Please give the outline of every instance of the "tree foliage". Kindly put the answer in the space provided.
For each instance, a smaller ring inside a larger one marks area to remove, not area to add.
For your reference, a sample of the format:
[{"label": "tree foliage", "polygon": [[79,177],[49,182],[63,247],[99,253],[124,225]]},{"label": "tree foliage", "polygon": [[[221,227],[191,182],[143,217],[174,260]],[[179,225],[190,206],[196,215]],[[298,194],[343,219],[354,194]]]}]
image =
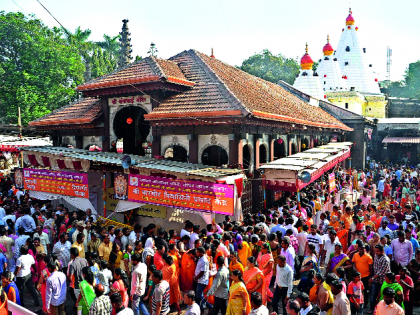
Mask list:
[{"label": "tree foliage", "polygon": [[7,123],[17,123],[17,107],[21,106],[22,120],[25,124],[75,100],[76,94],[75,87],[85,81],[114,71],[117,67],[119,49],[118,36],[103,35],[104,40],[96,43],[89,40],[92,32],[88,29],[83,30],[79,25],[73,33],[66,29],[54,28],[49,28],[33,16],[26,16],[21,13],[6,13],[0,10],[0,114],[3,121]]},{"label": "tree foliage", "polygon": [[278,55],[273,55],[269,50],[265,49],[261,53],[255,54],[244,61],[239,68],[244,71],[268,81],[275,83],[277,83],[280,79],[290,84],[293,84],[297,75],[299,72],[300,67],[297,61],[291,58],[287,58],[280,54]]},{"label": "tree foliage", "polygon": [[78,51],[71,46],[67,46],[62,38],[63,34],[62,30],[45,26],[42,21],[31,16],[26,18],[22,13],[10,13],[0,12],[0,65],[2,74],[0,80],[0,114],[6,123],[17,123],[18,119],[17,115],[19,106],[21,107],[22,119],[23,123],[27,123],[69,103],[76,96],[75,87],[83,81],[83,74],[84,68]]},{"label": "tree foliage", "polygon": [[402,81],[396,81],[388,83],[386,87],[386,91],[390,96],[395,97],[399,97],[420,99],[420,59],[419,61],[409,64],[409,66],[406,70]]}]

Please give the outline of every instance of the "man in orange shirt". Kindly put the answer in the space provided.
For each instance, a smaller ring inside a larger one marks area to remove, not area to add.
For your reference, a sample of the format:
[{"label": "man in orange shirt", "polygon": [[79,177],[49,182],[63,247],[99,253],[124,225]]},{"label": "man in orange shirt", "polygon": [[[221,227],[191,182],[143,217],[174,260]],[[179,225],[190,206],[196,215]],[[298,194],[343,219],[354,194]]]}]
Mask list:
[{"label": "man in orange shirt", "polygon": [[344,222],[345,226],[345,229],[348,230],[350,229],[350,226],[353,221],[353,219],[351,213],[351,209],[350,207],[346,207],[345,212],[346,213],[341,216],[340,220]]},{"label": "man in orange shirt", "polygon": [[368,301],[368,294],[369,282],[368,282],[371,275],[373,275],[373,260],[371,256],[370,255],[366,253],[364,245],[358,248],[358,253],[356,253],[353,257],[352,261],[355,265],[356,270],[361,273],[360,274],[361,280],[365,288],[364,289],[364,293],[363,291],[365,301]]}]

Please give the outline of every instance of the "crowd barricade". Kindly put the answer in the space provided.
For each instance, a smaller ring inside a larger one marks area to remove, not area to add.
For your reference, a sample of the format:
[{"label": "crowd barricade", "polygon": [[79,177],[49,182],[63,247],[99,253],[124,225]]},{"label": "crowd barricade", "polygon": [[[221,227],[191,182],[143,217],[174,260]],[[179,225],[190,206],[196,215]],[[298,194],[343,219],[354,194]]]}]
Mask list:
[{"label": "crowd barricade", "polygon": [[94,222],[94,226],[95,225],[99,224],[102,227],[106,228],[110,226],[113,226],[120,229],[127,228],[131,231],[134,229],[133,226],[132,226],[115,221],[101,216],[99,216],[99,218]]},{"label": "crowd barricade", "polygon": [[37,314],[24,307],[21,306],[9,300],[7,302],[8,310],[11,314],[15,315],[37,315]]}]

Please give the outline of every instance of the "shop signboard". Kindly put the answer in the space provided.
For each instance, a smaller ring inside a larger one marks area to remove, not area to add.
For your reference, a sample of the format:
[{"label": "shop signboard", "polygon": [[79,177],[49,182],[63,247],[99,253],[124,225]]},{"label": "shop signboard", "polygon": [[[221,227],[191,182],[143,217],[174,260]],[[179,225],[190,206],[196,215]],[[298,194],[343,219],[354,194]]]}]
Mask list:
[{"label": "shop signboard", "polygon": [[137,175],[129,175],[128,196],[128,201],[166,206],[199,211],[210,211],[217,213],[228,215],[233,215],[234,209],[234,185],[222,184],[206,182],[185,180],[171,179],[151,176]]},{"label": "shop signboard", "polygon": [[166,211],[167,207],[166,206],[162,206],[151,204],[146,204],[139,207],[135,212],[137,215],[153,217],[166,219]]},{"label": "shop signboard", "polygon": [[82,173],[63,171],[56,171],[41,169],[28,169],[23,169],[24,187],[25,189],[30,190],[77,197],[85,198],[89,198],[88,177],[87,173]]}]

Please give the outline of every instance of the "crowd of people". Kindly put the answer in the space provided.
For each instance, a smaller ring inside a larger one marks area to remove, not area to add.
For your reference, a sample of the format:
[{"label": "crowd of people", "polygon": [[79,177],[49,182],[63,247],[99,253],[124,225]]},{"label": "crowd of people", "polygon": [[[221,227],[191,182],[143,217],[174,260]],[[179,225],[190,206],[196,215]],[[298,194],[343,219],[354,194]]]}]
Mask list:
[{"label": "crowd of people", "polygon": [[188,315],[219,315],[269,315],[271,311],[278,314],[305,315],[326,315],[373,314],[412,315],[420,290],[420,249],[417,239],[420,235],[420,199],[417,168],[382,165],[372,162],[367,170],[348,170],[335,168],[337,191],[330,192],[323,178],[307,186],[300,194],[284,192],[280,199],[263,209],[244,214],[240,221],[232,221],[232,217],[226,216],[224,221],[203,226],[187,220],[182,231],[166,230],[151,223],[145,226],[133,224],[134,229],[107,227],[95,224],[97,218],[90,210],[71,212],[62,205],[54,207],[48,202],[43,204],[16,190],[2,199],[0,210],[0,272],[2,276],[2,289],[0,293],[0,315],[7,313],[7,300],[25,306],[28,293],[45,314],[66,314],[65,302],[68,295],[74,302],[74,307],[82,315],[150,315],[167,315],[171,310]]}]

